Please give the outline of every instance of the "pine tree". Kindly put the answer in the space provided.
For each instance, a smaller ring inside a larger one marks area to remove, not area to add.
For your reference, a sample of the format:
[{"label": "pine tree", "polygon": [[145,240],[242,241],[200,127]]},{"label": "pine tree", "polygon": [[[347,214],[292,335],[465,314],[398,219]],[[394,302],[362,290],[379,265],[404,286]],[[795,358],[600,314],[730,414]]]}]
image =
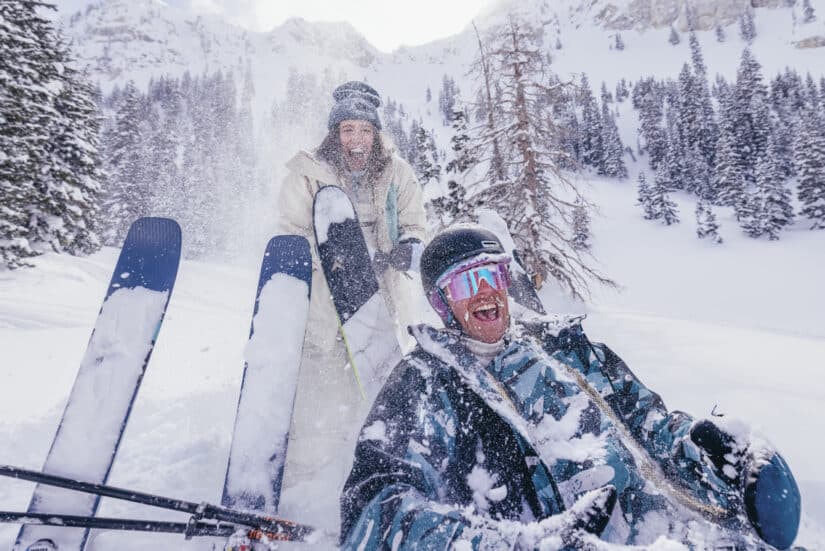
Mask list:
[{"label": "pine tree", "polygon": [[638,176],[638,187],[637,202],[636,204],[642,207],[644,212],[644,218],[650,220],[655,219],[656,215],[653,205],[651,191],[650,187],[648,186],[643,172],[640,172]]},{"label": "pine tree", "polygon": [[99,247],[96,234],[97,194],[101,176],[97,164],[97,111],[91,98],[92,89],[72,67],[70,51],[48,20],[40,15],[39,8],[55,9],[53,5],[26,0],[8,0],[0,3],[0,145],[0,258],[6,267],[15,268],[26,264],[26,259],[47,248],[79,254],[91,252]]},{"label": "pine tree", "polygon": [[142,183],[141,147],[142,141],[139,128],[141,117],[140,94],[131,80],[124,89],[122,101],[115,118],[115,123],[112,134],[106,137],[106,167],[109,174],[107,187],[104,193],[103,210],[106,214],[103,231],[103,243],[116,246],[123,241],[130,224],[140,215],[140,203],[142,199]]},{"label": "pine tree", "polygon": [[494,136],[506,136],[508,140],[499,142],[502,158],[507,159],[506,178],[491,178],[493,171],[488,172],[481,191],[473,197],[473,202],[495,210],[506,222],[526,267],[542,282],[549,276],[577,298],[589,294],[590,283],[614,284],[611,280],[596,271],[573,246],[572,235],[573,217],[577,198],[587,208],[591,207],[553,161],[560,153],[553,147],[556,140],[556,105],[564,99],[565,86],[551,78],[548,83],[549,68],[542,44],[541,29],[511,13],[504,23],[493,29],[481,51],[490,53],[487,60],[500,85],[501,97],[497,103],[493,127],[482,126],[474,141],[482,159],[490,161]]},{"label": "pine tree", "polygon": [[667,171],[663,164],[657,168],[654,184],[650,191],[650,202],[653,219],[662,220],[665,225],[671,225],[679,222],[677,205],[669,198],[668,191],[671,186],[668,177]]},{"label": "pine tree", "polygon": [[438,98],[439,111],[442,117],[442,121],[445,126],[450,125],[452,115],[455,110],[456,100],[459,92],[455,82],[452,78],[445,74],[442,79],[442,86]]},{"label": "pine tree", "polygon": [[794,161],[798,179],[798,199],[802,206],[799,213],[812,221],[811,229],[825,229],[825,136],[818,118],[812,111],[803,112],[795,138],[794,147]]},{"label": "pine tree", "polygon": [[725,42],[726,38],[724,29],[721,25],[717,25],[715,29],[715,34],[717,42],[721,43]]},{"label": "pine tree", "polygon": [[449,226],[456,220],[460,219],[473,209],[473,205],[468,201],[466,189],[454,180],[449,180],[447,186],[448,190],[447,195],[438,197],[430,201],[428,210],[432,212],[437,221],[437,225],[439,229],[445,228]]},{"label": "pine tree", "polygon": [[[667,134],[662,126],[663,112],[663,105],[661,97],[653,88],[648,88],[647,92],[639,95],[638,101],[640,105],[639,117],[640,121],[640,133],[644,141],[644,150],[649,156],[649,163],[652,169],[656,169],[664,158],[667,150]],[[642,87],[638,86],[634,89],[634,93]]]},{"label": "pine tree", "polygon": [[740,36],[744,41],[750,45],[756,37],[756,28],[754,18],[753,9],[748,5],[739,20],[740,32]]},{"label": "pine tree", "polygon": [[622,103],[629,96],[629,92],[627,86],[627,82],[623,77],[617,84],[615,94],[616,99],[617,103]]},{"label": "pine tree", "polygon": [[591,236],[590,231],[590,217],[586,208],[581,201],[577,201],[576,205],[573,212],[573,235],[571,245],[575,250],[589,250],[591,247],[590,240]]},{"label": "pine tree", "polygon": [[452,119],[452,126],[453,134],[450,140],[453,157],[446,165],[446,172],[453,174],[460,174],[466,171],[477,162],[474,152],[470,148],[470,137],[468,127],[468,117],[466,112],[462,109],[458,109],[453,112]]},{"label": "pine tree", "polygon": [[625,44],[620,33],[616,33],[615,38],[615,42],[614,46],[616,50],[621,51],[625,50]]},{"label": "pine tree", "polygon": [[30,233],[30,208],[38,203],[42,185],[38,177],[44,163],[49,138],[47,127],[52,114],[49,108],[51,99],[48,86],[53,71],[49,66],[48,52],[43,51],[32,26],[47,24],[42,18],[38,20],[32,4],[20,1],[0,2],[0,93],[0,203],[0,258],[5,266],[12,268],[28,265],[25,259],[37,255]]},{"label": "pine tree", "polygon": [[73,69],[68,49],[60,48],[59,53],[64,69],[62,76],[63,86],[55,98],[55,111],[61,115],[50,127],[50,150],[53,160],[50,173],[50,194],[52,198],[50,213],[59,222],[50,224],[50,241],[53,247],[75,255],[92,253],[98,250],[101,244],[99,236],[100,202],[104,179],[100,149],[98,109],[94,101],[94,90],[84,76]]},{"label": "pine tree", "polygon": [[746,221],[745,227],[748,234],[755,237],[766,234],[770,240],[778,240],[781,229],[793,222],[793,210],[791,206],[791,193],[775,162],[773,142],[771,141],[767,155],[758,161],[757,184],[755,196],[758,205],[754,218],[750,221]]},{"label": "pine tree", "polygon": [[604,155],[601,165],[603,174],[609,176],[623,179],[628,176],[627,169],[623,159],[624,149],[615,121],[609,110],[608,104],[605,101],[602,105],[603,138],[602,139]]},{"label": "pine tree", "polygon": [[419,126],[418,130],[414,137],[417,145],[416,149],[418,153],[413,166],[420,183],[423,186],[434,180],[439,181],[441,174],[441,167],[438,161],[438,153],[432,135],[423,128]]},{"label": "pine tree", "polygon": [[809,0],[803,0],[803,23],[807,24],[812,22],[816,20],[815,12]]},{"label": "pine tree", "polygon": [[695,212],[697,227],[697,236],[701,239],[708,239],[715,243],[720,244],[724,241],[718,233],[719,226],[716,220],[715,214],[713,213],[711,205],[701,199],[697,203]]},{"label": "pine tree", "polygon": [[671,26],[668,41],[671,45],[678,45],[681,41],[680,35],[678,33],[675,28]]},{"label": "pine tree", "polygon": [[597,103],[590,87],[587,77],[583,75],[581,81],[580,93],[582,109],[581,134],[582,158],[583,164],[596,168],[601,175],[603,172],[604,151],[602,122]]},{"label": "pine tree", "polygon": [[761,67],[751,54],[749,50],[745,48],[737,75],[737,80],[733,95],[734,104],[731,110],[734,120],[733,127],[736,133],[736,146],[739,152],[740,167],[747,186],[753,186],[756,182],[756,162],[767,154],[767,149],[770,132],[770,119],[768,92],[761,75]]}]

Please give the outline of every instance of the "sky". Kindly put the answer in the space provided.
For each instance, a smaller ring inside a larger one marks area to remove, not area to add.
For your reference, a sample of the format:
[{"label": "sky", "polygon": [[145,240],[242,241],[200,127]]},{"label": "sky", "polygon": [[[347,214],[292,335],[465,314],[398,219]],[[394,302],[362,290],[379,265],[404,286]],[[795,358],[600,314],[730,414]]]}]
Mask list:
[{"label": "sky", "polygon": [[494,4],[495,0],[420,0],[403,2],[388,0],[172,0],[178,5],[188,3],[194,11],[223,15],[240,26],[257,31],[267,31],[291,17],[300,17],[310,21],[348,21],[374,46],[380,50],[390,52],[402,45],[412,46],[426,43],[458,33],[475,17]]}]

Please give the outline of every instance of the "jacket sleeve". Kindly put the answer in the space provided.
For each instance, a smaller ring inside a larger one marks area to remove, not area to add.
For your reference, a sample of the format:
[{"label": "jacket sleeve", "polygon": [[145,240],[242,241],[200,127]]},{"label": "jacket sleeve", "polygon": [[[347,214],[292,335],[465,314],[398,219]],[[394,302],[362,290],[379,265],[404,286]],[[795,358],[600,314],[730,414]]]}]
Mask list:
[{"label": "jacket sleeve", "polygon": [[729,482],[723,479],[702,451],[690,438],[690,432],[696,420],[682,411],[668,411],[662,398],[643,384],[622,359],[604,344],[590,342],[578,324],[559,332],[559,344],[573,353],[589,381],[599,380],[598,374],[602,375],[606,381],[599,390],[618,418],[626,426],[633,437],[661,466],[665,473],[678,479],[696,495],[706,499],[708,490],[713,494],[715,501],[724,506],[730,506],[740,489],[729,486]]},{"label": "jacket sleeve", "polygon": [[398,159],[398,205],[399,239],[405,239],[414,238],[426,242],[426,217],[424,209],[421,187],[411,167],[405,161]]},{"label": "jacket sleeve", "polygon": [[445,482],[440,479],[439,469],[448,458],[426,446],[438,437],[426,428],[434,413],[428,408],[429,392],[417,369],[404,360],[395,370],[377,398],[359,438],[351,473],[345,485],[341,499],[341,548],[346,550],[411,549],[448,550],[459,540],[466,540],[472,549],[508,547],[502,536],[494,530],[482,525],[474,526],[472,520],[456,507],[446,503],[438,497],[444,493]]},{"label": "jacket sleeve", "polygon": [[[446,549],[461,528],[460,513],[437,505],[437,473],[430,459],[420,447],[422,438],[419,414],[427,412],[421,378],[414,373],[416,369],[405,360],[394,371],[377,398],[360,434],[351,473],[345,485],[341,499],[342,549],[364,549],[368,550],[396,548]],[[403,542],[402,547],[393,547],[394,543]]]},{"label": "jacket sleeve", "polygon": [[313,243],[314,235],[312,215],[313,193],[308,178],[295,171],[291,170],[282,183],[278,199],[278,219],[275,233],[284,234],[293,234],[305,236]]}]

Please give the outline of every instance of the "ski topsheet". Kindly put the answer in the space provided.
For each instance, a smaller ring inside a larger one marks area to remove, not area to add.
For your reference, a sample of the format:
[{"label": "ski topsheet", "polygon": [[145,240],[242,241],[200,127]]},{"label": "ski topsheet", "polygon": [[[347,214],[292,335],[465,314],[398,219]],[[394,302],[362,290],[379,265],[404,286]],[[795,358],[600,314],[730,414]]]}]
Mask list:
[{"label": "ski topsheet", "polygon": [[[181,231],[176,221],[162,218],[141,218],[133,223],[127,235],[60,423],[43,467],[43,472],[103,483],[107,479],[133,403],[158,334],[177,274],[181,247]],[[76,515],[95,515],[100,497],[39,485],[35,489],[28,510],[32,513],[60,513]],[[61,551],[83,549],[89,530],[82,528],[61,528],[25,525],[19,532],[15,548],[23,551],[40,539],[51,539]]]},{"label": "ski topsheet", "polygon": [[222,500],[224,506],[260,511],[272,514],[277,512],[284,469],[288,438],[300,365],[311,290],[312,262],[308,240],[302,236],[286,235],[272,238],[267,247],[261,267],[249,340],[245,353],[245,365]]},{"label": "ski topsheet", "polygon": [[325,186],[316,193],[314,201],[314,225],[321,263],[334,303],[352,368],[361,390],[362,396],[369,406],[377,394],[390,371],[401,359],[401,351],[394,329],[394,324],[379,289],[378,281],[373,270],[368,248],[353,206],[345,192],[337,186]]}]

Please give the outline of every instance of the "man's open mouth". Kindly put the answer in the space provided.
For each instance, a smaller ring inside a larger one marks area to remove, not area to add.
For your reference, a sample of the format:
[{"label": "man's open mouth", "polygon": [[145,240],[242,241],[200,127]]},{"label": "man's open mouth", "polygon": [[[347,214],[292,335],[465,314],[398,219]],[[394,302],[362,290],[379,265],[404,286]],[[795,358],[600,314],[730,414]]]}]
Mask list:
[{"label": "man's open mouth", "polygon": [[476,320],[488,322],[498,320],[500,313],[500,309],[497,303],[490,303],[488,304],[484,304],[473,310],[472,315]]}]

